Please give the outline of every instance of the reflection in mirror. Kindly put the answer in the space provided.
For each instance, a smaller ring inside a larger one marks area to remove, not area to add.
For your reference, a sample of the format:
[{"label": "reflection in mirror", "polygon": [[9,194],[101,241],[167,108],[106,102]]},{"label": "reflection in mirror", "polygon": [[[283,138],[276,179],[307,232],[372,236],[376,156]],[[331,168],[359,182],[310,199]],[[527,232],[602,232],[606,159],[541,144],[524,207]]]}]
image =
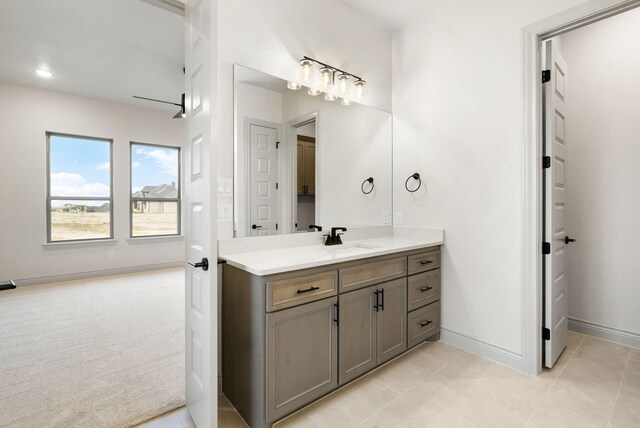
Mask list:
[{"label": "reflection in mirror", "polygon": [[[235,64],[234,69],[235,166],[234,175],[234,237],[260,236],[313,231],[313,225],[318,225],[327,230],[334,225],[350,228],[389,225],[392,207],[392,114],[356,103],[347,106],[325,100],[323,96],[310,96],[305,88],[298,90],[288,89],[285,80]],[[375,185],[370,193],[363,192],[361,184],[370,177],[374,177]]]}]

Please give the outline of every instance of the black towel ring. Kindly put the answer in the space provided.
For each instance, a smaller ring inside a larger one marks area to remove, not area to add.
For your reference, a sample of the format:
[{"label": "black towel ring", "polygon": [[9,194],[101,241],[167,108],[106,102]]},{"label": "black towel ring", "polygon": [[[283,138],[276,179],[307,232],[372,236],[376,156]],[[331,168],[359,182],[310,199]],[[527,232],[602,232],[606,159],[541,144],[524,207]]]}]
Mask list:
[{"label": "black towel ring", "polygon": [[[405,182],[405,187],[408,192],[413,193],[420,189],[422,183],[421,180],[420,175],[419,173],[415,173],[410,176],[409,176]],[[414,190],[410,190],[408,186],[409,180],[412,179],[412,178],[418,181],[418,185]]]},{"label": "black towel ring", "polygon": [[[374,181],[373,177],[370,177],[363,181],[363,182],[361,186],[361,190],[363,194],[367,195],[371,193],[374,189],[375,185],[374,186]],[[365,185],[367,182],[371,184],[371,187],[369,191],[365,191]]]}]

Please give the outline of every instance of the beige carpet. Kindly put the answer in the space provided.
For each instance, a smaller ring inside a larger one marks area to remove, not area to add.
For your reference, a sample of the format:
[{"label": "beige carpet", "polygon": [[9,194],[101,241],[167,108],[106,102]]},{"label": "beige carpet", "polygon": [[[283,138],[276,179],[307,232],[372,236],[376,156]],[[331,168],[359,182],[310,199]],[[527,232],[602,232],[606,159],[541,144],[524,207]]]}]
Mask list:
[{"label": "beige carpet", "polygon": [[144,273],[19,288],[15,290],[0,292],[0,427],[126,427],[134,425],[184,405],[184,272],[181,268]]}]

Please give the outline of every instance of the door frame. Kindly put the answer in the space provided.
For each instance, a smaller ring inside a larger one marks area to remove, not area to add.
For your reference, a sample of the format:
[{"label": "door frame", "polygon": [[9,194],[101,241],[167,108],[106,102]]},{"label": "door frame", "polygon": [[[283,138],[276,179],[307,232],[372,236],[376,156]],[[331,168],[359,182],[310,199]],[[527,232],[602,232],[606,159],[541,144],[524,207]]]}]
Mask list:
[{"label": "door frame", "polygon": [[543,228],[543,196],[542,187],[543,171],[542,167],[543,137],[542,93],[543,89],[540,76],[542,71],[541,47],[544,41],[567,32],[627,11],[640,6],[640,0],[587,0],[582,4],[527,26],[524,30],[525,41],[524,70],[524,136],[523,177],[524,193],[522,295],[522,370],[535,375],[541,372],[543,361],[542,355],[543,345],[542,336],[543,314],[543,256],[542,252]]},{"label": "door frame", "polygon": [[316,111],[296,117],[286,122],[286,137],[285,150],[287,154],[282,166],[287,173],[286,181],[289,192],[284,194],[283,215],[283,222],[287,226],[283,229],[283,233],[295,233],[295,219],[297,219],[297,187],[293,185],[297,176],[297,128],[301,127],[311,122],[315,122],[316,128],[315,138],[316,142],[316,167],[315,172],[316,178],[315,183],[316,187],[315,192],[315,224],[319,224],[319,198],[321,194],[321,184],[318,179],[319,166],[321,162],[321,156],[318,149],[319,135],[319,112]]}]

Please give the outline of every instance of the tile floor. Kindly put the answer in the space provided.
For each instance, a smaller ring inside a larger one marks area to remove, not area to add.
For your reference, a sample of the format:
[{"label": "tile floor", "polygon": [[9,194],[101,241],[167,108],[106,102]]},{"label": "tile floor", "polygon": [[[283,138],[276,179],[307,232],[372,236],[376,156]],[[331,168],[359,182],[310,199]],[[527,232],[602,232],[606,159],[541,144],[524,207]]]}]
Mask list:
[{"label": "tile floor", "polygon": [[[336,427],[380,428],[393,427],[563,427],[640,428],[640,350],[630,348],[569,331],[568,346],[553,369],[544,371],[539,377],[533,377],[442,343],[425,343],[386,365],[322,399],[275,425],[276,428],[291,427],[315,428]],[[147,428],[195,426],[184,408],[143,425]],[[219,426],[224,428],[247,427],[225,396],[219,398]]]}]

